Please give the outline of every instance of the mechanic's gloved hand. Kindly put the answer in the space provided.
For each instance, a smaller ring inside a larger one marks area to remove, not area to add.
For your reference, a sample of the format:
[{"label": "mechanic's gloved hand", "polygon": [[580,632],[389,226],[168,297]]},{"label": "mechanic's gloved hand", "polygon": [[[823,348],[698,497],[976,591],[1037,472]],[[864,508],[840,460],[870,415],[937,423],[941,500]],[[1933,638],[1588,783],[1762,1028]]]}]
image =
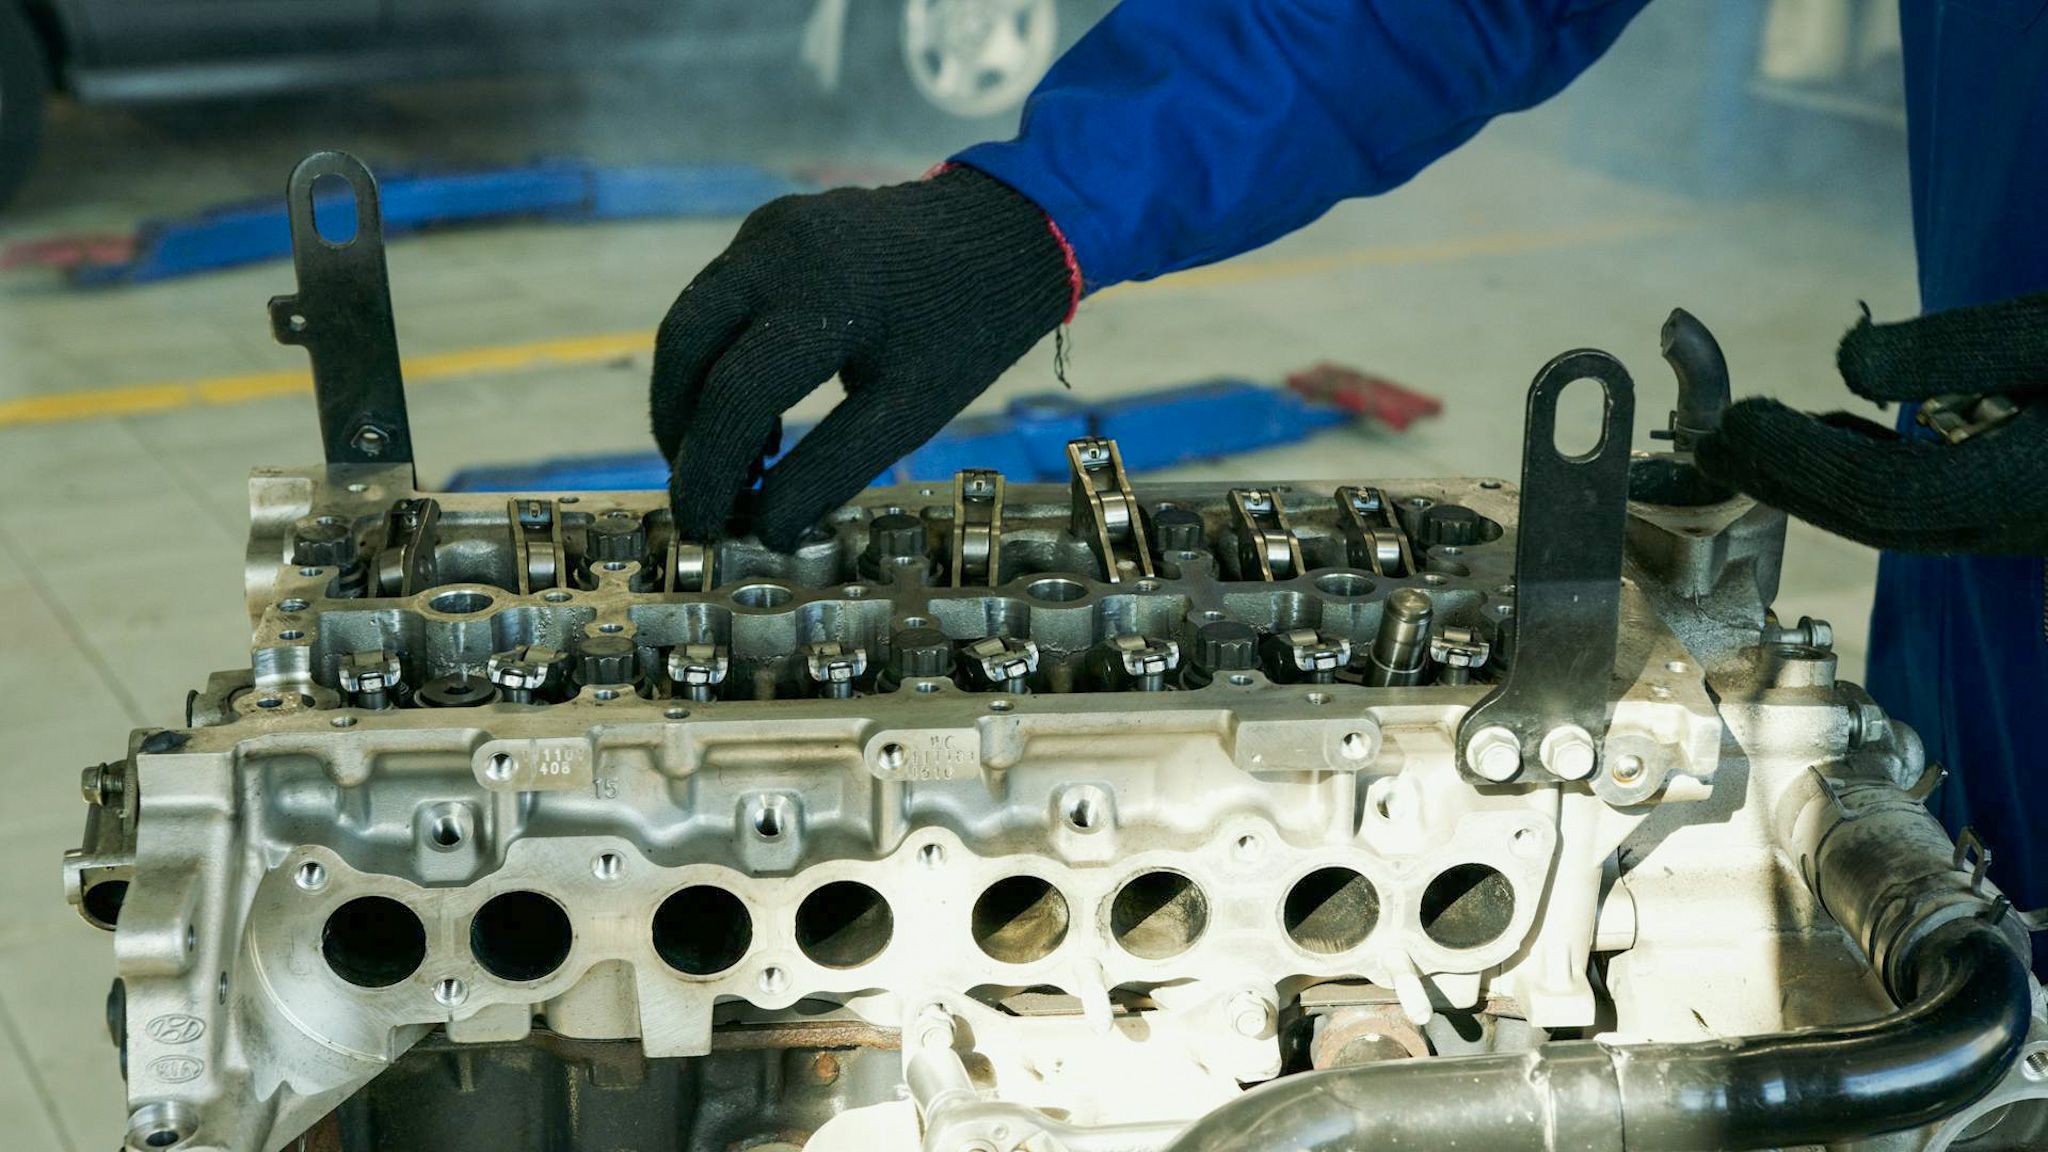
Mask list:
[{"label": "mechanic's gloved hand", "polygon": [[876,189],[843,189],[776,200],[751,214],[730,246],[686,287],[659,328],[651,387],[653,431],[672,468],[671,497],[679,531],[688,540],[718,536],[779,428],[779,415],[837,372],[848,393],[845,399],[764,476],[754,529],[769,546],[788,551],[807,528],[937,431],[1069,314],[1074,289],[1063,245],[1034,203],[974,169],[952,168],[924,181]]},{"label": "mechanic's gloved hand", "polygon": [[2022,405],[2016,417],[1953,445],[1938,439],[1905,438],[1880,425],[1842,411],[1814,418],[1767,399],[1745,399],[1726,410],[1719,431],[1697,444],[1696,462],[1709,476],[1829,531],[1874,546],[1897,551],[2048,554],[2048,294],[1883,325],[1864,319],[1843,338],[1837,364],[1851,390],[1876,401],[1914,401],[1947,394],[2004,394]]}]

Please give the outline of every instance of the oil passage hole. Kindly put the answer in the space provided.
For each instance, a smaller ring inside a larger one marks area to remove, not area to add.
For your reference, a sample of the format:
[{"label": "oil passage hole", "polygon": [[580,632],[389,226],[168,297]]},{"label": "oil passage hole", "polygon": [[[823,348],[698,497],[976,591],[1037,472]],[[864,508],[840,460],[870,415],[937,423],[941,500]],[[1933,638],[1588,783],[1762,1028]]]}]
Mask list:
[{"label": "oil passage hole", "polygon": [[1498,938],[1508,927],[1515,911],[1512,886],[1501,872],[1483,864],[1470,863],[1451,867],[1431,881],[1423,895],[1420,911],[1422,929],[1431,939],[1448,948],[1464,949],[1482,946]]},{"label": "oil passage hole", "polygon": [[800,949],[813,961],[828,968],[851,968],[872,960],[887,947],[893,934],[893,911],[879,892],[855,881],[838,881],[822,886],[804,898],[795,916],[795,934]]},{"label": "oil passage hole", "polygon": [[1034,876],[1012,876],[991,884],[976,901],[971,918],[972,937],[984,953],[1000,962],[1016,964],[1030,963],[1051,954],[1065,940],[1070,924],[1070,909],[1065,897],[1048,881]]},{"label": "oil passage hole", "polygon": [[1144,959],[1164,959],[1180,954],[1192,946],[1206,930],[1210,909],[1205,895],[1192,879],[1179,873],[1161,870],[1143,873],[1126,882],[1113,899],[1110,912],[1111,934],[1126,951]]},{"label": "oil passage hole", "polygon": [[1343,952],[1360,945],[1375,928],[1379,914],[1379,896],[1373,885],[1360,873],[1344,867],[1326,867],[1310,873],[1294,884],[1283,902],[1283,925],[1289,937],[1304,950],[1325,955]]},{"label": "oil passage hole", "polygon": [[321,952],[332,972],[350,984],[365,988],[385,988],[405,980],[419,968],[426,955],[426,931],[418,916],[401,902],[382,896],[365,896],[348,901],[331,913],[322,930]]},{"label": "oil passage hole", "polygon": [[706,885],[686,887],[667,898],[658,908],[652,922],[652,942],[657,953],[671,968],[689,975],[705,976],[728,970],[743,958],[752,942],[752,918],[741,899],[729,891]]},{"label": "oil passage hole", "polygon": [[321,239],[337,248],[345,248],[356,242],[356,189],[346,178],[336,171],[313,177],[313,230],[319,233]]},{"label": "oil passage hole", "polygon": [[1062,815],[1068,825],[1078,831],[1085,832],[1094,831],[1104,824],[1107,814],[1107,798],[1100,789],[1090,786],[1070,789],[1062,805]]},{"label": "oil passage hole", "polygon": [[95,923],[109,927],[117,926],[129,887],[129,881],[113,880],[93,885],[86,889],[82,898],[82,904],[86,913]]},{"label": "oil passage hole", "polygon": [[445,810],[432,815],[427,826],[428,839],[434,847],[445,850],[453,849],[461,844],[465,837],[465,821],[457,811]]},{"label": "oil passage hole", "polygon": [[1560,456],[1575,462],[1590,460],[1599,449],[1609,407],[1609,398],[1604,384],[1592,378],[1578,378],[1567,383],[1555,400],[1553,419],[1553,447]]},{"label": "oil passage hole", "polygon": [[473,956],[485,970],[505,981],[524,982],[542,979],[559,968],[568,956],[574,935],[568,913],[553,899],[533,891],[513,891],[493,897],[478,910],[471,922],[470,943]]}]

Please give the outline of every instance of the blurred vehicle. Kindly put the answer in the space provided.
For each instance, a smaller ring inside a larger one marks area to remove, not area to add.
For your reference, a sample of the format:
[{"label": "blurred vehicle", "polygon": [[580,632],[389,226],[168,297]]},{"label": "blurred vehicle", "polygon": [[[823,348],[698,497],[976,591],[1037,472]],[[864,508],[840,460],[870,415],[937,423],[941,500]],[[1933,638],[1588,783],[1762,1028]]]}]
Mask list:
[{"label": "blurred vehicle", "polygon": [[141,103],[230,98],[461,75],[487,75],[641,63],[699,67],[779,60],[806,71],[823,91],[844,98],[876,91],[906,93],[937,116],[971,120],[1004,116],[1016,108],[1062,49],[1114,0],[0,0],[0,205],[32,170],[49,94],[60,91],[87,103]]}]

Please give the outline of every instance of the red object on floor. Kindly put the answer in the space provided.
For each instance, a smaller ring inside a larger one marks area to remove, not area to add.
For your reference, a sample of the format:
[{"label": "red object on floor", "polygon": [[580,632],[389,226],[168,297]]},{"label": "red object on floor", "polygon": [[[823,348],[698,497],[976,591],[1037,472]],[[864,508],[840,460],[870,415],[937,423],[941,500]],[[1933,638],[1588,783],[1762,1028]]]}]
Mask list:
[{"label": "red object on floor", "polygon": [[119,263],[133,258],[137,243],[135,236],[122,234],[84,234],[15,243],[0,251],[0,270],[26,266],[68,270],[86,264]]},{"label": "red object on floor", "polygon": [[1287,377],[1287,387],[1308,399],[1336,407],[1343,411],[1384,425],[1397,432],[1404,432],[1418,420],[1440,415],[1443,405],[1438,399],[1410,389],[1384,377],[1339,364],[1322,362]]}]

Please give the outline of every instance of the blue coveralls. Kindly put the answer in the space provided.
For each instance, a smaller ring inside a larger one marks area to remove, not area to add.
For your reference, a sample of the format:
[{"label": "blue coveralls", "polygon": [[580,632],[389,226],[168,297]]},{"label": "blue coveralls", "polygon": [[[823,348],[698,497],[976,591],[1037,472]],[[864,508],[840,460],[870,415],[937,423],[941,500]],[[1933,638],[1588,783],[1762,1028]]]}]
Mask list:
[{"label": "blue coveralls", "polygon": [[[1018,139],[972,147],[955,159],[998,177],[1038,203],[1069,239],[1089,290],[1224,259],[1307,225],[1340,200],[1388,191],[1472,136],[1493,116],[1530,107],[1555,94],[1604,52],[1647,0],[1125,0],[1052,69],[1028,103]],[[2048,744],[2032,725],[2048,722],[2048,568],[2040,557],[1922,557],[1886,554],[1880,565],[1870,656],[1870,690],[1890,712],[1912,724],[1955,776],[1934,802],[1953,829],[1972,823],[1996,852],[1993,875],[2022,908],[2048,905],[2048,796]],[[1915,232],[1923,308],[1933,311],[2048,289],[2048,0],[1902,0]]]}]

